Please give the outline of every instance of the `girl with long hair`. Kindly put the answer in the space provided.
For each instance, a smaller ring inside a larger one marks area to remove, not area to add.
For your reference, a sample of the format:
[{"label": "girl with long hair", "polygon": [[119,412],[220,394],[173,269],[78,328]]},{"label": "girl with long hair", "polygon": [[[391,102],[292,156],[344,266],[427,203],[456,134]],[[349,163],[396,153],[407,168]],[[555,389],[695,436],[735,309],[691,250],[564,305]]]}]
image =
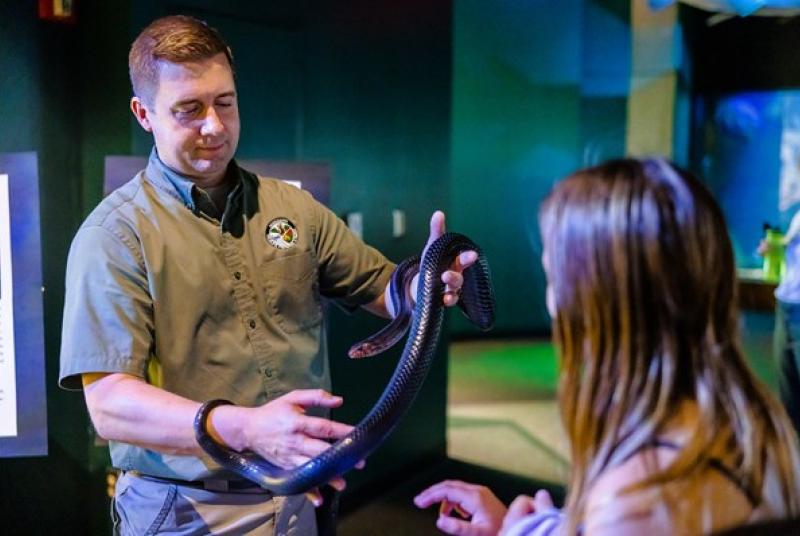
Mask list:
[{"label": "girl with long hair", "polygon": [[[616,160],[576,172],[556,185],[541,207],[539,217],[547,282],[547,305],[553,320],[553,337],[560,358],[559,401],[562,420],[571,450],[571,470],[564,510],[555,509],[547,492],[518,497],[509,510],[484,487],[453,481],[438,483],[414,498],[418,506],[445,503],[437,526],[449,534],[704,534],[763,520],[800,516],[800,460],[796,435],[782,405],[756,378],[746,363],[739,340],[736,274],[732,250],[722,212],[708,191],[696,178],[663,159]],[[446,514],[457,510],[467,513],[467,520]]]}]

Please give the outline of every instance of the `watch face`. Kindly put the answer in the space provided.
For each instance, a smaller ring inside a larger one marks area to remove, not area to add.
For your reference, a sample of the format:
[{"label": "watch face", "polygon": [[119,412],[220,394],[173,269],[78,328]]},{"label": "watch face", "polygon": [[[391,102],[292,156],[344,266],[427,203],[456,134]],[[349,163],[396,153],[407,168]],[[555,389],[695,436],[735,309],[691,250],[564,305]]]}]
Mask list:
[{"label": "watch face", "polygon": [[279,249],[288,249],[296,245],[298,238],[298,233],[296,228],[292,222],[286,218],[276,218],[269,223],[266,230],[266,238],[269,244]]}]

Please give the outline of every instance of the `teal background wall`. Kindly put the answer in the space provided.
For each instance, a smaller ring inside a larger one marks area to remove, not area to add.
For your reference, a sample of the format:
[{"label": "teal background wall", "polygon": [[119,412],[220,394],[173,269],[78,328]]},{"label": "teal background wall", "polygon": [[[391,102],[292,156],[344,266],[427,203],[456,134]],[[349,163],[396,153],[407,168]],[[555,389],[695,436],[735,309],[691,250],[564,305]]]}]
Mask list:
[{"label": "teal background wall", "polygon": [[[583,0],[506,2],[487,9],[486,1],[465,0],[454,3],[453,69],[452,170],[450,197],[452,227],[473,237],[485,249],[491,265],[498,302],[496,333],[549,332],[550,322],[544,303],[544,275],[540,265],[541,245],[536,217],[539,203],[556,181],[581,166],[624,154],[626,109],[630,70],[629,2],[622,1]],[[455,335],[471,335],[477,333],[464,318],[455,317],[453,325]]]}]

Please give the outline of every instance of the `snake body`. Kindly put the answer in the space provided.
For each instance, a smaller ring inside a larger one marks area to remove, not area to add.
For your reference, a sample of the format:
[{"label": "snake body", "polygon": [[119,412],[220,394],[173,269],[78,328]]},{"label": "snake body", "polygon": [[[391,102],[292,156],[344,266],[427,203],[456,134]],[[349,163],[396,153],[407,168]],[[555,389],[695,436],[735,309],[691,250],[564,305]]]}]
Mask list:
[{"label": "snake body", "polygon": [[405,334],[411,323],[413,310],[410,295],[410,287],[414,276],[419,272],[420,264],[420,256],[413,256],[398,264],[392,274],[389,287],[390,291],[390,299],[395,311],[395,318],[382,329],[368,338],[353,345],[348,352],[350,358],[362,358],[376,355],[395,345]]},{"label": "snake body", "polygon": [[[377,403],[349,434],[334,443],[320,455],[293,469],[282,469],[252,452],[238,452],[214,441],[206,431],[207,414],[195,421],[196,437],[202,448],[222,467],[254,482],[277,495],[290,495],[303,493],[347,472],[377,448],[394,429],[417,395],[431,366],[440,334],[444,309],[443,300],[444,286],[440,277],[460,252],[471,250],[478,252],[478,260],[464,271],[464,280],[459,305],[473,323],[483,330],[491,329],[494,319],[494,296],[487,262],[480,248],[467,237],[456,233],[446,233],[429,246],[421,260],[414,258],[402,262],[394,272],[390,289],[397,317],[388,327],[351,349],[351,356],[362,357],[383,351],[400,339],[410,322],[410,333],[394,373]],[[408,284],[418,267],[419,273],[418,289],[413,314],[408,304]]]}]

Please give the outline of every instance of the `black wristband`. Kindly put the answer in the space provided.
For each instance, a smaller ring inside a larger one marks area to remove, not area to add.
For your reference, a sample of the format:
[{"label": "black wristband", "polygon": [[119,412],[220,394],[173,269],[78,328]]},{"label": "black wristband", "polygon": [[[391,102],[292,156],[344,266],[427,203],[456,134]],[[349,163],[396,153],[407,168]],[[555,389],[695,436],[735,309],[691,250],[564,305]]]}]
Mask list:
[{"label": "black wristband", "polygon": [[195,438],[202,447],[206,441],[212,439],[208,433],[207,428],[207,422],[211,411],[217,407],[224,405],[233,405],[232,401],[221,399],[213,399],[202,404],[196,414],[194,421]]}]

